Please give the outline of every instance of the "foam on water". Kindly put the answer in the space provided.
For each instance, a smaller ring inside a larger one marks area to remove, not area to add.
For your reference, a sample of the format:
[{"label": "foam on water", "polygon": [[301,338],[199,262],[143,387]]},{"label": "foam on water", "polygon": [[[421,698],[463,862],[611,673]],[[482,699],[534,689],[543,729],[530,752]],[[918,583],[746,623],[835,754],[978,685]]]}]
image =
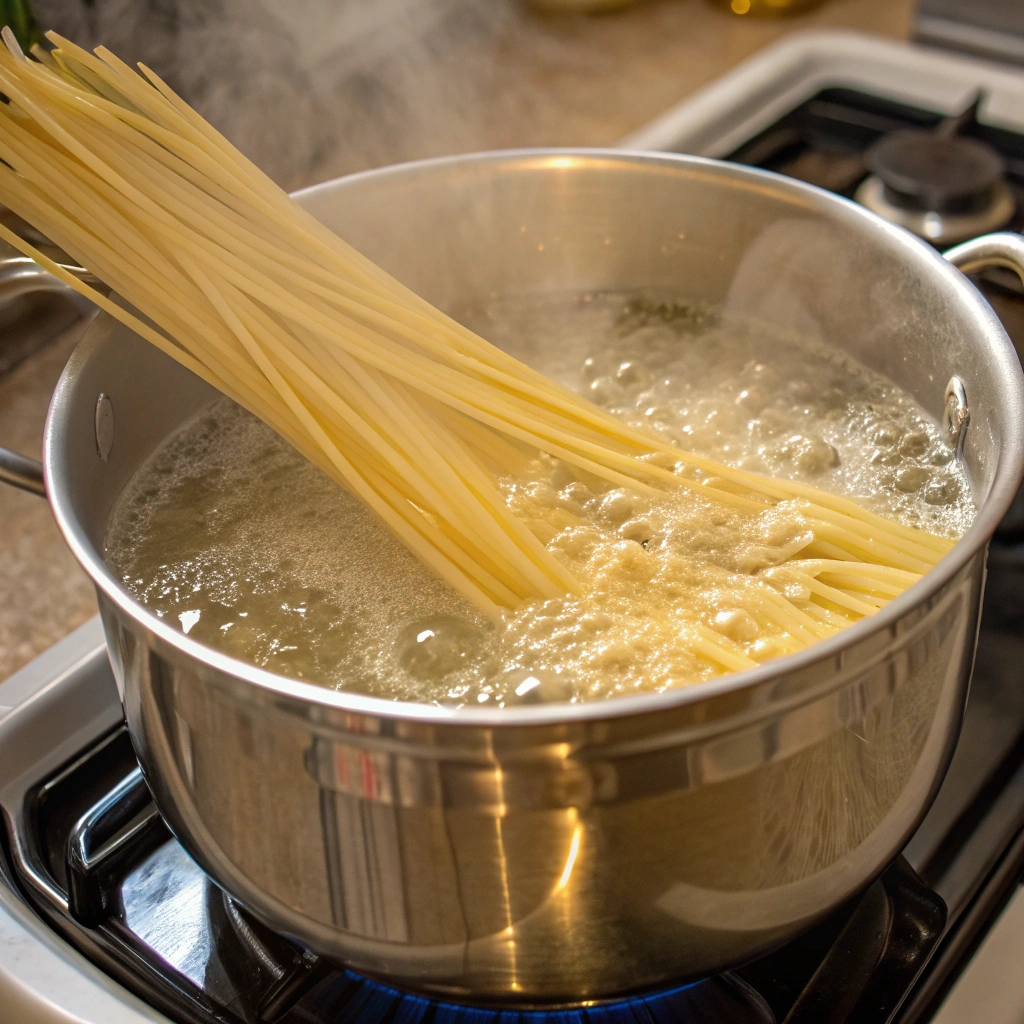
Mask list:
[{"label": "foam on water", "polygon": [[[362,504],[330,481],[260,422],[224,399],[191,421],[144,466],[119,500],[107,535],[107,559],[137,599],[196,639],[273,671],[330,686],[404,700],[502,705],[550,700],[582,700],[674,686],[718,675],[723,669],[690,653],[678,640],[692,622],[712,623],[758,661],[781,653],[781,634],[748,614],[751,579],[801,550],[812,536],[798,510],[786,505],[760,514],[739,513],[683,490],[655,498],[615,489],[543,455],[501,482],[507,501],[585,586],[582,596],[526,603],[495,628],[406,551]],[[495,303],[467,319],[481,333],[620,416],[690,450],[742,468],[794,478],[852,497],[881,514],[949,536],[961,535],[975,513],[966,482],[939,430],[907,394],[838,352],[773,333],[756,324],[722,320],[711,309],[644,296],[590,295]]]}]

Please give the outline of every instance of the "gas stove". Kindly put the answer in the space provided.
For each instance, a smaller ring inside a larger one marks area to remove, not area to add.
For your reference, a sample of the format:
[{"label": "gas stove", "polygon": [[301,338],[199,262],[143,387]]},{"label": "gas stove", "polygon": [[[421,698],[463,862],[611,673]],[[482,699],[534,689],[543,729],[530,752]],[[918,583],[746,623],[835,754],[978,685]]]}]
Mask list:
[{"label": "gas stove", "polygon": [[[98,620],[93,620],[0,686],[0,988],[0,1019],[105,1022],[179,1021],[200,1024],[434,1024],[773,1024],[1010,1022],[1024,1018],[1024,985],[1015,961],[1024,931],[1024,684],[1024,513],[1014,508],[993,543],[975,674],[959,746],[935,803],[902,854],[868,889],[799,939],[758,960],[711,978],[626,1000],[554,1009],[462,1006],[426,1000],[326,962],[286,937],[270,933],[210,882],[171,835],[153,807],[127,738]],[[768,49],[622,143],[628,147],[698,153],[767,167],[857,199],[940,246],[983,230],[1024,227],[1024,72],[928,49],[837,33],[796,35]],[[1019,347],[1024,345],[1024,290],[1016,278],[989,271],[979,281]]]}]

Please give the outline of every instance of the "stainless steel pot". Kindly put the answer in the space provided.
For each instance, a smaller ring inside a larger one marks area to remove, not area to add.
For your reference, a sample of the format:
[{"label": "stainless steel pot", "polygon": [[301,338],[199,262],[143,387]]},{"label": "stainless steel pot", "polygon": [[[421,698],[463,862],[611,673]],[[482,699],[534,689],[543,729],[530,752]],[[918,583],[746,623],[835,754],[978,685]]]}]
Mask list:
[{"label": "stainless steel pot", "polygon": [[[94,580],[131,737],[160,811],[188,851],[217,882],[269,925],[367,973],[427,992],[477,1000],[540,1003],[602,998],[696,976],[735,963],[791,936],[867,883],[901,848],[932,800],[955,744],[971,673],[989,538],[1018,488],[1024,457],[1024,399],[1018,359],[993,312],[968,280],[927,246],[846,200],[761,171],[694,158],[606,152],[522,152],[438,160],[358,175],[299,193],[301,204],[417,290],[453,312],[490,295],[573,289],[668,288],[825,338],[896,381],[930,411],[962,430],[965,396],[971,410],[963,453],[980,509],[968,536],[926,578],[874,617],[796,655],[690,689],[591,704],[461,711],[385,702],[284,679],[217,654],[154,617],[130,597],[102,561],[103,539],[111,504],[145,459],[181,424],[215,397],[209,388],[105,315],[98,318],[71,360],[53,398],[45,439],[45,486],[66,541]],[[963,258],[1022,264],[1015,236],[994,236]]]}]

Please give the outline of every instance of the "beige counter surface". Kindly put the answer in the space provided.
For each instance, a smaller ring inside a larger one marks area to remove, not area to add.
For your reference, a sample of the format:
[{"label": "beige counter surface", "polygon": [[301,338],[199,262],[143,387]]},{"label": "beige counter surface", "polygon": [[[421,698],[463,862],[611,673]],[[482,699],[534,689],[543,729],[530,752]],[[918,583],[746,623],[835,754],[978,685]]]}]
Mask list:
[{"label": "beige counter surface", "polygon": [[[102,25],[103,9],[118,13],[124,4],[88,6],[37,0],[39,20],[87,44],[102,40],[125,58],[146,59],[283,184],[292,188],[369,166],[450,152],[534,145],[608,146],[787,31],[817,27],[849,28],[895,37],[907,37],[913,8],[912,0],[834,0],[812,14],[786,21],[752,21],[717,10],[703,0],[655,0],[606,17],[539,17],[512,0],[434,0],[444,13],[428,25],[403,19],[394,28],[406,42],[375,55],[359,47],[362,64],[351,64],[352,39],[341,40],[338,18],[347,5],[319,0],[297,0],[286,6],[302,15],[288,26],[273,23],[275,5],[261,7],[263,24],[251,4],[222,4],[221,42],[259,31],[278,37],[277,53],[291,53],[287,69],[244,62],[249,74],[234,84],[195,72],[185,59],[196,51],[177,21],[173,40],[159,37],[165,26],[122,17]],[[91,586],[66,550],[43,500],[0,486],[0,680],[96,612]],[[75,328],[0,380],[0,443],[37,456],[48,397],[81,329]],[[273,103],[260,103],[262,88]]]}]

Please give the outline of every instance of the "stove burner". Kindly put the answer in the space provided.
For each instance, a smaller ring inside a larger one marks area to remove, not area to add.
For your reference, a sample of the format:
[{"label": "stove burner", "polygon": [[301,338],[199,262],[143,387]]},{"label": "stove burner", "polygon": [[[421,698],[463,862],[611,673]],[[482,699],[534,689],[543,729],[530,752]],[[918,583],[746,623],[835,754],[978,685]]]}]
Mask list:
[{"label": "stove burner", "polygon": [[866,154],[867,165],[885,183],[887,199],[904,209],[945,213],[975,212],[988,205],[989,192],[1003,179],[1004,161],[991,147],[970,138],[946,136],[919,130],[908,129],[884,136]]},{"label": "stove burner", "polygon": [[[766,1001],[739,977],[728,975],[632,999],[554,1010],[507,1007],[481,1007],[432,1000],[391,987],[345,970],[324,982],[304,999],[301,1005],[302,1017],[295,1020],[341,1024],[639,1024],[775,1024],[776,1018]],[[284,1017],[280,1024],[291,1024],[291,1017]]]},{"label": "stove burner", "polygon": [[856,200],[889,221],[901,225],[936,245],[954,243],[1004,226],[1013,216],[1016,204],[1004,179],[1005,166],[1001,156],[990,146],[977,140],[951,134],[947,131],[931,132],[914,128],[888,133],[872,145],[864,155],[865,164],[872,173],[857,190]]}]

